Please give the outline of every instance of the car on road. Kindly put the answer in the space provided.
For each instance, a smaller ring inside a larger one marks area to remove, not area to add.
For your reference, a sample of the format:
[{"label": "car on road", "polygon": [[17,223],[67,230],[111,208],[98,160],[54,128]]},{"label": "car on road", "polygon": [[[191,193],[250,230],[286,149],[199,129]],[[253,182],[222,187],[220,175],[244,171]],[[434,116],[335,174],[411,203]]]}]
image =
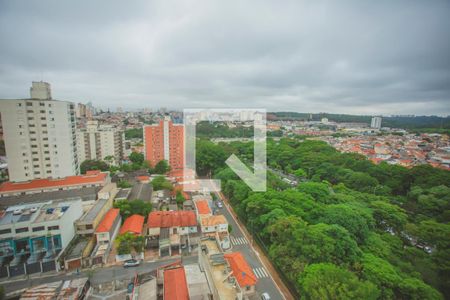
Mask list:
[{"label": "car on road", "polygon": [[222,202],[220,201],[217,202],[217,207],[220,208],[224,207],[223,206]]},{"label": "car on road", "polygon": [[129,259],[131,260],[127,260],[125,261],[123,266],[126,268],[128,267],[132,267],[139,266],[140,262],[139,261],[134,259]]},{"label": "car on road", "polygon": [[264,300],[270,300],[271,299],[269,294],[268,293],[264,293],[261,295],[261,299]]}]

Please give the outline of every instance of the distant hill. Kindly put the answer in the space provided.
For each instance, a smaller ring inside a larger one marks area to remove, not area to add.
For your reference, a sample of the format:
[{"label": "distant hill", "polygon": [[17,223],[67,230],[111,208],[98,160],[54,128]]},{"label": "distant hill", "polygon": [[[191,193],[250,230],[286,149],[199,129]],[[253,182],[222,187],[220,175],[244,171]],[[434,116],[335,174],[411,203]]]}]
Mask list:
[{"label": "distant hill", "polygon": [[[433,116],[396,116],[394,117],[383,117],[382,126],[385,127],[411,129],[450,129],[450,116],[445,117]],[[372,116],[360,115],[335,114],[323,113],[315,114],[291,112],[273,112],[268,115],[268,120],[308,120],[319,121],[323,118],[328,118],[329,121],[342,122],[357,122],[370,124]]]}]

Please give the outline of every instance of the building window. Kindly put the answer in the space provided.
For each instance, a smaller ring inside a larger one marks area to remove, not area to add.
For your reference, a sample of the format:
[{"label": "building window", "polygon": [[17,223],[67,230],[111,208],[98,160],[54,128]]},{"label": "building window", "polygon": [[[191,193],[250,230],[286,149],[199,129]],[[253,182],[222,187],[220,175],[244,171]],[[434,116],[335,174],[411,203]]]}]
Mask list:
[{"label": "building window", "polygon": [[30,231],[29,230],[28,227],[24,227],[22,228],[18,228],[14,231],[17,233],[21,233]]},{"label": "building window", "polygon": [[55,230],[59,230],[59,226],[57,225],[55,226],[48,226],[48,230],[51,231]]},{"label": "building window", "polygon": [[4,229],[0,230],[0,235],[5,234],[11,233],[11,229]]},{"label": "building window", "polygon": [[33,233],[34,232],[41,231],[45,230],[45,226],[38,226],[40,227],[36,227],[32,228]]}]

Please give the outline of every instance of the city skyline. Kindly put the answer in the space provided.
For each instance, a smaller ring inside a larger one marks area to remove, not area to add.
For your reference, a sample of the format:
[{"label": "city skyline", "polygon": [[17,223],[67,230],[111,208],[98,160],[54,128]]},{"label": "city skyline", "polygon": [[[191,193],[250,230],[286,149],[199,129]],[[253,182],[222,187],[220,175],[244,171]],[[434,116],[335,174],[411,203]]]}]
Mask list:
[{"label": "city skyline", "polygon": [[84,2],[68,5],[44,1],[38,3],[2,2],[0,12],[0,35],[5,42],[0,50],[0,98],[21,98],[30,81],[43,80],[52,84],[55,99],[67,99],[77,102],[93,102],[100,107],[136,109],[141,107],[210,108],[265,108],[270,111],[322,112],[374,115],[383,114],[450,115],[449,41],[444,30],[450,26],[447,16],[450,6],[447,1],[425,2],[365,3],[350,1],[338,4],[322,1],[312,3],[290,2],[282,6],[266,2],[257,7],[247,4],[236,5],[217,2],[201,5],[181,1],[176,7],[166,3],[138,2],[125,8],[115,2],[88,4]]}]

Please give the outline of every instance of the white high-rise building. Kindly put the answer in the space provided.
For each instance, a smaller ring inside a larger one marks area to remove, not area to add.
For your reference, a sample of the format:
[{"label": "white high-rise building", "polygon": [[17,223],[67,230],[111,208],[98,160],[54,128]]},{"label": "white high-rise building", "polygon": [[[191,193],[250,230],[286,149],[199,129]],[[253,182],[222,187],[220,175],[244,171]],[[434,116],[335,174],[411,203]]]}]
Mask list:
[{"label": "white high-rise building", "polygon": [[78,157],[81,164],[85,160],[104,160],[106,157],[110,156],[114,158],[114,163],[118,163],[123,158],[124,148],[124,132],[113,125],[99,125],[97,121],[87,121],[85,129],[77,129],[77,141]]},{"label": "white high-rise building", "polygon": [[380,117],[372,117],[371,122],[371,128],[373,128],[380,129],[381,128],[382,118]]},{"label": "white high-rise building", "polygon": [[60,178],[78,174],[79,168],[77,154],[75,130],[76,126],[75,113],[75,106],[72,102],[52,100],[51,95],[50,84],[43,82],[33,82],[30,91],[32,99],[6,99],[0,100],[0,112],[9,174],[10,181],[19,182],[42,178]]}]

